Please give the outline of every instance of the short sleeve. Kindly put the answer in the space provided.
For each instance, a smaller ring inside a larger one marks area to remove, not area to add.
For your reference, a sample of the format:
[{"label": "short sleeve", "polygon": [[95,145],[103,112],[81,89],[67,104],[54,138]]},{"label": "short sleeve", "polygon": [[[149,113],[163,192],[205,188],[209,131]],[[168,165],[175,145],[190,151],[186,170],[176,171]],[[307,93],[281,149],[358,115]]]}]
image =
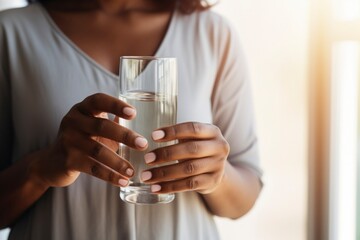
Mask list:
[{"label": "short sleeve", "polygon": [[11,97],[10,80],[8,72],[7,73],[8,65],[7,61],[8,57],[7,55],[8,53],[6,43],[6,39],[3,26],[2,27],[0,23],[0,84],[0,170],[2,170],[9,166],[11,162],[12,144],[12,136],[11,113]]},{"label": "short sleeve", "polygon": [[220,19],[220,31],[218,43],[218,69],[212,95],[212,107],[213,121],[221,130],[224,136],[230,145],[230,152],[228,160],[233,166],[245,166],[251,168],[258,174],[259,178],[263,175],[260,166],[258,147],[258,141],[256,131],[250,80],[244,53],[239,40],[235,31],[224,19]]}]

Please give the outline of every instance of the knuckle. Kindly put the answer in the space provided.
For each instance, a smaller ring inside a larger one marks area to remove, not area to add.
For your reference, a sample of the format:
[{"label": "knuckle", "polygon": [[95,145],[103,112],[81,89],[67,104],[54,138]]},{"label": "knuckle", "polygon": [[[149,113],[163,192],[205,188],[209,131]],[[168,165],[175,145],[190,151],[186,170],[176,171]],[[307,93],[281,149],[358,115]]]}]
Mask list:
[{"label": "knuckle", "polygon": [[96,158],[100,155],[103,149],[103,146],[100,144],[94,144],[94,145],[91,150],[91,154],[90,152],[91,157]]},{"label": "knuckle", "polygon": [[222,135],[222,133],[219,127],[215,125],[213,125],[215,133],[218,135]]},{"label": "knuckle", "polygon": [[108,176],[108,180],[109,182],[113,182],[114,181],[115,175],[113,171],[109,171]]},{"label": "knuckle", "polygon": [[106,125],[106,120],[98,118],[96,121],[95,125],[95,129],[96,133],[101,133],[104,129]]},{"label": "knuckle", "polygon": [[230,146],[228,142],[223,138],[221,141],[221,144],[224,152],[228,154],[230,151]]},{"label": "knuckle", "polygon": [[100,100],[101,102],[103,95],[102,93],[96,93],[90,96],[85,99],[85,102],[88,102],[90,106],[95,106],[95,108],[98,104]]},{"label": "knuckle", "polygon": [[196,172],[196,168],[197,168],[195,163],[193,162],[189,162],[185,164],[185,169],[184,167],[185,174],[186,174],[190,175],[195,173]]},{"label": "knuckle", "polygon": [[81,106],[81,103],[77,103],[73,105],[70,111],[78,111],[79,106]]},{"label": "knuckle", "polygon": [[197,142],[190,142],[188,143],[187,143],[186,147],[188,152],[194,154],[196,154],[199,150],[199,146]]},{"label": "knuckle", "polygon": [[166,171],[162,169],[159,169],[157,172],[158,177],[163,178],[165,178],[167,174],[166,175]]},{"label": "knuckle", "polygon": [[92,166],[91,164],[90,171],[93,176],[99,176],[100,174],[100,170],[98,165],[97,164],[93,164]]},{"label": "knuckle", "polygon": [[126,142],[130,141],[130,135],[131,137],[130,131],[124,131],[122,135],[121,136],[121,142],[124,143],[128,143]]},{"label": "knuckle", "polygon": [[74,113],[75,112],[79,112],[81,107],[81,103],[76,103],[76,104],[72,106],[68,114]]},{"label": "knuckle", "polygon": [[169,192],[174,192],[178,191],[179,187],[175,185],[171,184],[167,184],[165,187],[166,191]]},{"label": "knuckle", "polygon": [[160,168],[157,169],[157,168],[153,169],[151,171],[153,175],[153,178],[151,179],[158,179],[165,178],[167,176],[166,171]]},{"label": "knuckle", "polygon": [[87,103],[91,105],[95,104],[97,100],[97,94],[92,94],[94,95],[91,95],[87,97],[83,100],[83,103]]},{"label": "knuckle", "polygon": [[171,153],[169,149],[167,148],[163,148],[161,151],[161,155],[164,160],[169,159],[171,157]]},{"label": "knuckle", "polygon": [[111,109],[115,112],[121,112],[119,111],[123,108],[122,107],[119,103],[121,102],[118,101],[113,101],[111,104]]},{"label": "knuckle", "polygon": [[161,191],[165,193],[175,192],[177,188],[176,187],[174,184],[169,183],[165,183],[161,185]]},{"label": "knuckle", "polygon": [[124,174],[125,173],[127,168],[128,168],[127,164],[122,161],[121,160],[118,166],[115,170],[120,173]]},{"label": "knuckle", "polygon": [[62,120],[60,125],[60,129],[64,129],[68,128],[73,120],[72,116],[69,114],[68,114],[64,116]]},{"label": "knuckle", "polygon": [[191,122],[191,127],[194,134],[195,135],[199,134],[201,131],[201,124],[200,124],[196,122]]},{"label": "knuckle", "polygon": [[197,179],[191,178],[192,179],[187,180],[187,186],[190,190],[194,190],[198,188],[199,185],[199,181]]},{"label": "knuckle", "polygon": [[177,130],[176,126],[170,126],[167,130],[167,131],[166,135],[172,137],[176,137],[177,135]]},{"label": "knuckle", "polygon": [[101,100],[103,96],[103,94],[101,93],[97,93],[93,94],[91,98],[93,100],[91,101],[97,102]]}]

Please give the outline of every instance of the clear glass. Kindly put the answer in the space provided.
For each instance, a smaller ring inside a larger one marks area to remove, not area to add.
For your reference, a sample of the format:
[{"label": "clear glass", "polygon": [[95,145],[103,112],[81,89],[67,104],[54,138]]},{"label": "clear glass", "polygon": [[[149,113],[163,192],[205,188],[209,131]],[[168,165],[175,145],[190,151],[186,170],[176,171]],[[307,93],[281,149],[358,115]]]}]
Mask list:
[{"label": "clear glass", "polygon": [[176,142],[156,143],[152,140],[151,135],[152,131],[161,127],[172,125],[176,124],[177,112],[177,64],[175,58],[137,57],[120,57],[120,65],[119,98],[135,107],[137,111],[137,115],[135,119],[131,120],[120,119],[120,124],[139,133],[147,139],[149,143],[149,148],[145,151],[137,151],[120,143],[119,153],[122,157],[130,161],[135,169],[135,174],[130,180],[129,187],[121,187],[120,192],[120,198],[126,202],[138,204],[149,204],[166,203],[170,202],[175,198],[175,194],[160,194],[152,193],[150,189],[150,185],[142,183],[140,177],[142,171],[151,168],[144,162],[144,155],[151,150],[173,144]]}]

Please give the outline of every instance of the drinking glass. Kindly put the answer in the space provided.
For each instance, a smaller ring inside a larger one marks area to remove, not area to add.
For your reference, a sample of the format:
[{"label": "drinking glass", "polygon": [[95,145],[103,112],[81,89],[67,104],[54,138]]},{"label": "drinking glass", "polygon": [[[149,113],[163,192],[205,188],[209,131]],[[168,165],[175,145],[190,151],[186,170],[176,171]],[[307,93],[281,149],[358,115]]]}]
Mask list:
[{"label": "drinking glass", "polygon": [[151,139],[151,132],[158,128],[176,124],[177,114],[177,64],[175,58],[170,58],[148,57],[140,56],[138,57],[120,57],[120,65],[119,98],[136,108],[137,114],[134,120],[130,120],[120,119],[120,124],[144,136],[148,141],[148,149],[144,151],[135,150],[123,144],[120,144],[119,153],[123,158],[129,160],[134,167],[135,172],[127,187],[120,187],[120,198],[126,202],[140,204],[147,204],[166,203],[170,202],[175,198],[175,194],[160,194],[152,193],[149,185],[142,182],[140,178],[141,172],[149,168],[144,159],[144,155],[148,152],[157,148],[166,146],[176,143],[173,141],[162,143],[156,143]]}]

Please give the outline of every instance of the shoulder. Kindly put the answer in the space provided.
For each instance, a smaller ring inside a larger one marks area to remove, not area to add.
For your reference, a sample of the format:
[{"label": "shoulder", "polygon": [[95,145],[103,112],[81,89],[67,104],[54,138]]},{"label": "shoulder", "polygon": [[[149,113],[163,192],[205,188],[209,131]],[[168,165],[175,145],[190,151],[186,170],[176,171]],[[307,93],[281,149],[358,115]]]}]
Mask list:
[{"label": "shoulder", "polygon": [[26,44],[32,40],[37,40],[44,35],[44,32],[48,32],[47,30],[51,29],[47,23],[46,17],[40,4],[35,3],[29,5],[25,7],[6,10],[4,11],[0,11],[0,49],[5,47],[7,47],[3,45],[6,44],[8,48],[16,49],[20,45]]},{"label": "shoulder", "polygon": [[197,53],[202,49],[204,53],[208,54],[219,62],[224,57],[228,56],[228,52],[238,52],[241,47],[240,38],[239,40],[238,34],[233,25],[223,16],[211,10],[204,10],[206,11],[195,12],[191,14],[186,14],[178,13],[179,16],[177,25],[178,35],[182,40],[187,40],[188,46],[191,44],[195,47]]},{"label": "shoulder", "polygon": [[222,15],[212,10],[204,10],[206,11],[201,11],[196,13],[199,19],[199,23],[205,24],[206,25],[210,27],[217,27],[226,28],[230,28],[230,24],[226,18]]},{"label": "shoulder", "polygon": [[41,12],[39,4],[31,4],[25,7],[17,8],[0,11],[0,26],[4,28],[8,28],[26,26],[37,21]]},{"label": "shoulder", "polygon": [[209,43],[210,46],[215,50],[220,48],[221,49],[234,42],[239,42],[238,33],[230,22],[223,16],[218,13],[211,10],[201,11],[195,12],[191,14],[185,14],[179,13],[178,24],[180,27],[182,33],[186,33],[190,36],[194,36],[193,41],[203,44]]},{"label": "shoulder", "polygon": [[185,14],[179,13],[180,17],[180,21],[187,25],[187,27],[194,27],[196,31],[205,31],[209,33],[218,34],[229,34],[233,32],[234,32],[234,28],[226,18],[218,13],[213,11],[214,10],[206,10],[202,11],[198,11],[191,14]]},{"label": "shoulder", "polygon": [[24,56],[24,52],[34,50],[29,45],[36,46],[32,43],[40,42],[39,39],[43,36],[46,29],[46,21],[40,5],[35,3],[29,5],[25,7],[6,10],[0,12],[0,62],[2,65],[10,61],[11,58],[16,59],[20,55]]}]

